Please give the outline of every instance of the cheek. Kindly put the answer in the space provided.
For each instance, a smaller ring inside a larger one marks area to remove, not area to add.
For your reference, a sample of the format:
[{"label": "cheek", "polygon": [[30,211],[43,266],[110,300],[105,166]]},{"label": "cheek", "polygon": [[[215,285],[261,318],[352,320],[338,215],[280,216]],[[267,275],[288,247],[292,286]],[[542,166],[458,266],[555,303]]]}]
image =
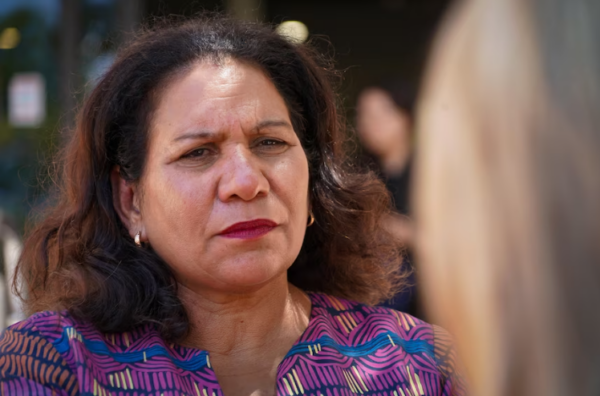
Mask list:
[{"label": "cheek", "polygon": [[281,168],[276,171],[277,177],[279,180],[279,184],[284,191],[289,200],[293,201],[294,209],[296,210],[308,208],[308,189],[309,183],[308,162],[303,150],[299,150],[301,152],[292,157],[292,160],[284,164]]},{"label": "cheek", "polygon": [[280,201],[285,208],[289,217],[289,221],[293,238],[298,238],[301,246],[307,222],[309,205],[309,196],[308,192],[309,184],[309,180],[308,163],[304,152],[301,148],[297,152],[286,161],[282,161],[272,168],[272,176],[270,181],[272,192]]},{"label": "cheek", "polygon": [[198,229],[198,223],[206,223],[210,210],[210,203],[207,194],[209,188],[203,188],[208,182],[198,179],[197,175],[180,172],[171,172],[158,170],[153,173],[153,178],[147,181],[144,197],[143,213],[146,226],[150,237],[167,232],[174,232],[181,237],[197,233]]},{"label": "cheek", "polygon": [[309,183],[308,164],[305,156],[303,154],[301,164],[301,172],[298,172],[297,177],[290,177],[289,179],[291,186],[293,189],[294,207],[292,210],[292,216],[295,216],[298,238],[296,247],[297,251],[296,254],[298,254],[303,242],[306,229],[307,222],[310,204],[309,199]]}]

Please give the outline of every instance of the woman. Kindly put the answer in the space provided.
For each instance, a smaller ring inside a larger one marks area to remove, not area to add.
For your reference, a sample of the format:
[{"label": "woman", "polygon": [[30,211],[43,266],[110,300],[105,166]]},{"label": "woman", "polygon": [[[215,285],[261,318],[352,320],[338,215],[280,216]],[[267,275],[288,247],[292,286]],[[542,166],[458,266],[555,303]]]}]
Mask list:
[{"label": "woman", "polygon": [[[380,176],[391,195],[395,212],[390,214],[384,221],[387,230],[397,236],[407,249],[403,266],[410,270],[413,261],[408,253],[413,243],[412,228],[409,210],[409,192],[411,181],[413,111],[415,92],[409,84],[396,83],[370,87],[363,90],[358,97],[356,111],[356,131],[366,152],[365,159]],[[414,276],[409,279],[411,286],[406,288],[382,305],[420,317],[417,301],[417,290],[414,284]]]},{"label": "woman", "polygon": [[[356,131],[365,150],[372,156],[385,183],[392,196],[393,202],[397,213],[404,215],[409,215],[409,193],[411,168],[412,146],[413,110],[415,93],[413,88],[408,84],[395,83],[382,86],[376,86],[367,88],[361,92],[357,100],[356,115]],[[388,221],[390,229],[400,236],[407,245],[411,244],[411,227],[407,219],[401,216],[395,216]]]},{"label": "woman", "polygon": [[600,175],[600,29],[596,19],[600,13],[600,2],[583,0],[503,1],[476,0],[461,3],[448,19],[434,53],[419,117],[416,210],[420,266],[425,296],[433,318],[454,335],[475,395],[600,395],[600,314]]},{"label": "woman", "polygon": [[72,139],[65,152],[61,190],[54,206],[29,237],[18,269],[24,283],[27,306],[36,315],[8,329],[0,344],[1,389],[6,393],[70,394],[293,395],[384,394],[388,395],[461,394],[460,381],[454,377],[453,356],[444,331],[401,313],[348,300],[374,303],[389,295],[403,276],[397,273],[397,245],[378,225],[390,207],[384,187],[373,175],[352,172],[346,154],[341,126],[326,72],[306,46],[295,46],[265,27],[220,19],[204,19],[156,29],[140,36],[123,52],[86,101]]}]

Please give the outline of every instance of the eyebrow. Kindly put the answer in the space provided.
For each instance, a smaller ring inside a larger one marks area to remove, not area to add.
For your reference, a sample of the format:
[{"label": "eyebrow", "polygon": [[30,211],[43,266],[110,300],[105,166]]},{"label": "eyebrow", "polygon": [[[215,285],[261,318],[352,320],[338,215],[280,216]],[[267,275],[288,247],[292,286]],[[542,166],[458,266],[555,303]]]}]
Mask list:
[{"label": "eyebrow", "polygon": [[[178,141],[190,139],[196,140],[214,138],[220,139],[224,137],[224,133],[220,132],[204,131],[197,131],[183,134],[172,140],[174,141]],[[275,127],[284,127],[293,130],[292,125],[288,122],[284,120],[265,120],[257,124],[253,129],[255,131],[259,131],[263,129]]]},{"label": "eyebrow", "polygon": [[179,141],[189,139],[197,140],[202,139],[215,138],[213,137],[223,135],[222,133],[206,131],[200,131],[198,132],[194,132],[186,133],[175,138],[173,141]]},{"label": "eyebrow", "polygon": [[254,129],[258,130],[271,127],[285,127],[291,129],[293,129],[292,125],[288,122],[284,120],[265,120],[256,125]]}]

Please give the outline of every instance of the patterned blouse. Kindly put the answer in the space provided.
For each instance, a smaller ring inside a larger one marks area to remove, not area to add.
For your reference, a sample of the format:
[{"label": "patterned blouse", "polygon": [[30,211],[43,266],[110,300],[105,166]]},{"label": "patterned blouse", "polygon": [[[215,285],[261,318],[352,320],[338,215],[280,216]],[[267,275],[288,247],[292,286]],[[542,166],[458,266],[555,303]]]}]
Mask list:
[{"label": "patterned blouse", "polygon": [[[430,325],[406,314],[382,307],[373,307],[321,294],[311,293],[312,309],[308,327],[286,355],[278,367],[276,382],[277,396],[313,395],[318,396],[372,395],[382,396],[461,395],[465,393],[463,383],[454,370],[455,357],[448,334],[439,327]],[[77,321],[67,313],[42,312],[8,328],[0,340],[0,395],[106,395],[223,396],[207,351],[166,343],[153,326],[146,325],[130,332],[115,334],[101,333],[89,324]]]}]

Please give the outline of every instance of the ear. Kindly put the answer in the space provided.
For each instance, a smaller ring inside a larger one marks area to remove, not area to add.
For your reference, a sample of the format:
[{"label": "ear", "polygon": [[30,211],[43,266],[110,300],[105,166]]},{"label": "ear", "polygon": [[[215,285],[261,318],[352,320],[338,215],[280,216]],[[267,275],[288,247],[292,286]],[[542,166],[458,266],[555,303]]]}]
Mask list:
[{"label": "ear", "polygon": [[138,232],[145,233],[142,220],[142,216],[139,208],[140,196],[137,186],[124,180],[120,174],[119,167],[115,166],[111,172],[111,179],[113,202],[114,207],[122,222],[133,239]]}]

